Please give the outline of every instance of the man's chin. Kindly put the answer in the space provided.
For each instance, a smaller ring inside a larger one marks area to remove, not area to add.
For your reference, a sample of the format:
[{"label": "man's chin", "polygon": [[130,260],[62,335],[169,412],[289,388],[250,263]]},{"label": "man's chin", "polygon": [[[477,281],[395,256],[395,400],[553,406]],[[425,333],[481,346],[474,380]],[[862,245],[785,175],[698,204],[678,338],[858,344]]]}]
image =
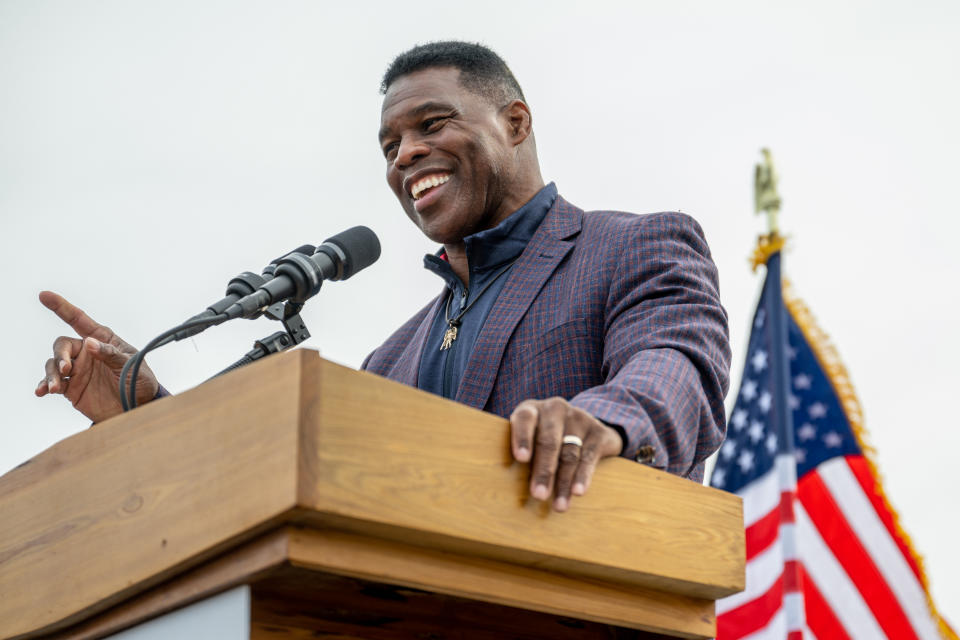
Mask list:
[{"label": "man's chin", "polygon": [[421,230],[428,239],[435,243],[447,246],[461,244],[468,233],[458,227],[454,228],[441,224],[430,224],[430,222],[423,222],[420,226]]}]

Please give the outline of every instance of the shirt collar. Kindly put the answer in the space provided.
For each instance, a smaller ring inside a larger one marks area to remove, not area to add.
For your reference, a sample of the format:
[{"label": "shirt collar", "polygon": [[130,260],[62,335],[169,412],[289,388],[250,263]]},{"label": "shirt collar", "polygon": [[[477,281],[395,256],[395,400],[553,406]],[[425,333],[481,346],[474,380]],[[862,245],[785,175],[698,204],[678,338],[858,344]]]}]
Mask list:
[{"label": "shirt collar", "polygon": [[[467,236],[464,240],[469,266],[471,273],[479,273],[497,268],[506,263],[519,257],[527,245],[553,205],[558,193],[555,184],[551,182],[540,190],[525,204],[495,227]],[[435,254],[427,254],[424,258],[424,267],[442,277],[453,289],[459,280],[453,273],[442,248]]]}]

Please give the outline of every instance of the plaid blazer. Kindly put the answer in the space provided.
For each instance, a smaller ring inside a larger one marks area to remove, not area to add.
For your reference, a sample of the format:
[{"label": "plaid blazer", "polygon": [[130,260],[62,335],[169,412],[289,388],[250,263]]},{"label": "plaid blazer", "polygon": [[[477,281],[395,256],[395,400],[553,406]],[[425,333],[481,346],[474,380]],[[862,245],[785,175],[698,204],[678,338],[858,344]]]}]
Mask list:
[{"label": "plaid blazer", "polygon": [[[620,212],[585,212],[558,197],[510,273],[479,334],[454,400],[506,417],[521,400],[561,396],[604,422],[621,427],[627,438],[621,455],[701,482],[705,458],[720,446],[725,432],[724,397],[728,387],[730,356],[726,313],[720,304],[717,271],[699,224],[684,214],[662,213],[639,216]],[[365,360],[363,369],[416,387],[423,346],[436,313],[441,313],[445,291],[423,308]]]}]

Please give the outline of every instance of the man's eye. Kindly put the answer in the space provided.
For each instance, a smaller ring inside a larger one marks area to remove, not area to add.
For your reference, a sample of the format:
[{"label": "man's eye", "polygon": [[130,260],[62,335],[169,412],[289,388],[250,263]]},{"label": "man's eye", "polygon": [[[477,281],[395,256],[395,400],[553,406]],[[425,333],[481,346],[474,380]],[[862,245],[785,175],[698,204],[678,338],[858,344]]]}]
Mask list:
[{"label": "man's eye", "polygon": [[395,155],[397,149],[400,144],[393,142],[388,144],[383,147],[383,151],[384,157],[388,159]]},{"label": "man's eye", "polygon": [[428,132],[432,132],[437,130],[441,128],[448,118],[446,115],[442,117],[437,117],[425,119],[422,124],[423,130]]}]

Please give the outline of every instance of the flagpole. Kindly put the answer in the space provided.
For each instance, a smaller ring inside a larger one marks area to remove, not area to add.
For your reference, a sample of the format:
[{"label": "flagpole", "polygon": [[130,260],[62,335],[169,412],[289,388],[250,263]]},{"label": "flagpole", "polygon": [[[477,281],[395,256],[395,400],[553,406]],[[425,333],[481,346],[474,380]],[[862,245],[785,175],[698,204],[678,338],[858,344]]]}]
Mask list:
[{"label": "flagpole", "polygon": [[763,161],[755,166],[754,200],[756,214],[767,214],[768,234],[759,236],[753,259],[755,271],[760,261],[767,266],[767,282],[774,282],[778,285],[771,287],[766,300],[766,313],[771,322],[772,341],[774,346],[771,355],[771,371],[773,375],[773,386],[776,391],[773,395],[778,425],[778,453],[792,455],[794,448],[794,433],[792,421],[792,412],[788,405],[790,390],[790,367],[788,354],[787,316],[782,294],[781,257],[785,239],[779,232],[779,214],[782,201],[778,191],[779,178],[769,148],[761,148]]}]

